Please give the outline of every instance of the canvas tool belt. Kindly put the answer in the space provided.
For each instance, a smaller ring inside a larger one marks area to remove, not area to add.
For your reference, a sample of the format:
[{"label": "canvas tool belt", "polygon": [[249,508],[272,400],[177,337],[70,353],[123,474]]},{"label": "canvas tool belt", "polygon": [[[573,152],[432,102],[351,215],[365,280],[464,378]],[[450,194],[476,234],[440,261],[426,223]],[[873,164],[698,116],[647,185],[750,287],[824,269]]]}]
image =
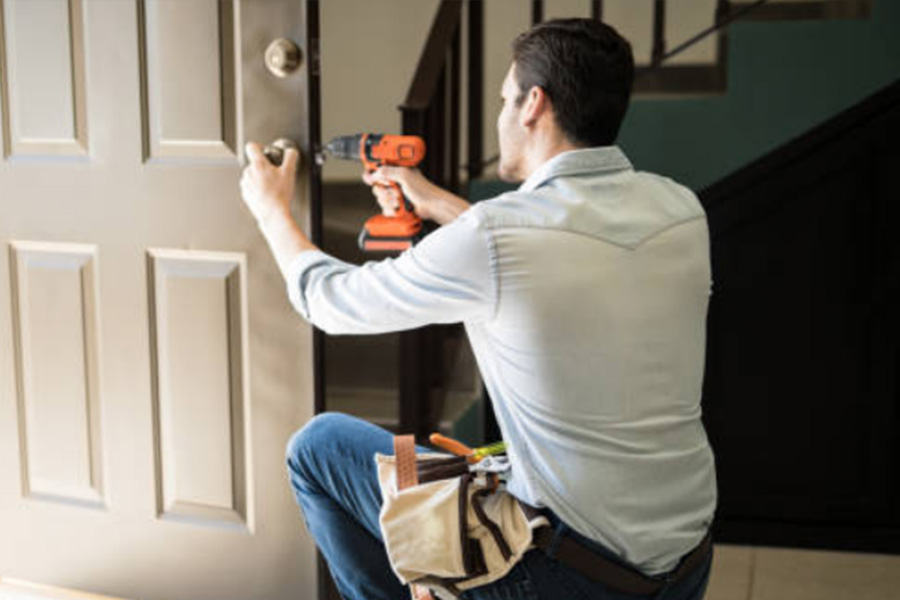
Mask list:
[{"label": "canvas tool belt", "polygon": [[392,568],[402,583],[410,584],[413,600],[455,600],[462,591],[491,583],[505,576],[530,548],[539,548],[547,553],[554,546],[553,558],[586,577],[622,592],[639,596],[653,596],[668,582],[677,582],[697,568],[709,553],[712,543],[710,534],[693,550],[683,557],[676,568],[666,576],[650,577],[633,568],[606,557],[583,545],[571,536],[564,536],[554,543],[554,530],[546,516],[497,487],[491,476],[471,472],[465,457],[440,454],[415,454],[414,436],[395,436],[394,441],[395,456],[375,455],[383,503],[379,517],[380,527]]},{"label": "canvas tool belt", "polygon": [[441,454],[415,454],[414,436],[396,436],[394,440],[395,456],[375,455],[383,502],[379,517],[380,527],[392,568],[402,582],[412,584],[413,598],[429,598],[429,592],[441,600],[457,598],[461,591],[487,584],[504,577],[532,546],[533,530],[549,523],[545,516],[533,513],[529,516],[515,498],[497,487],[493,476],[471,472],[466,457]]}]

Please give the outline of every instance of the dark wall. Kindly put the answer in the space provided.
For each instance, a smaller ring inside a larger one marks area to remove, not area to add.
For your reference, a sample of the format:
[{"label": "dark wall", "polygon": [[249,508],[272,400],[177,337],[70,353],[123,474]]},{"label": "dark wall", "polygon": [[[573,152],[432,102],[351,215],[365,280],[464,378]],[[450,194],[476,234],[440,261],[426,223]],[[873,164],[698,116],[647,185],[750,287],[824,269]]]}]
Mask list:
[{"label": "dark wall", "polygon": [[703,403],[705,424],[716,455],[720,497],[717,530],[723,542],[900,552],[900,397],[897,377],[900,360],[900,197],[894,180],[900,168],[900,86],[899,82],[864,103],[701,193],[709,218],[712,244],[713,290],[708,321],[708,354]]}]

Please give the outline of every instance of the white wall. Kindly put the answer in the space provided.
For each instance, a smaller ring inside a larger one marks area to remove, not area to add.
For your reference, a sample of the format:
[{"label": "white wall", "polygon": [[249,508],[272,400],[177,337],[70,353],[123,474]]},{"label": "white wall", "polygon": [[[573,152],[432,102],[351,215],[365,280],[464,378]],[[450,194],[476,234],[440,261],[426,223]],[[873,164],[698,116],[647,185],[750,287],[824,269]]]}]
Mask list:
[{"label": "white wall", "polygon": [[[326,0],[321,3],[322,126],[323,143],[338,135],[367,132],[399,133],[400,129],[400,114],[397,107],[405,97],[438,4],[438,0]],[[326,163],[323,174],[325,180],[348,180],[358,178],[362,168],[356,163],[332,160]]]},{"label": "white wall", "polygon": [[[490,0],[485,3],[484,26],[485,35],[484,46],[485,53],[484,74],[484,127],[483,134],[484,146],[483,157],[488,158],[498,153],[496,129],[496,119],[502,106],[500,91],[512,59],[511,42],[517,35],[530,27],[531,19],[531,2],[519,0]],[[495,173],[496,164],[486,169],[485,176]]]}]

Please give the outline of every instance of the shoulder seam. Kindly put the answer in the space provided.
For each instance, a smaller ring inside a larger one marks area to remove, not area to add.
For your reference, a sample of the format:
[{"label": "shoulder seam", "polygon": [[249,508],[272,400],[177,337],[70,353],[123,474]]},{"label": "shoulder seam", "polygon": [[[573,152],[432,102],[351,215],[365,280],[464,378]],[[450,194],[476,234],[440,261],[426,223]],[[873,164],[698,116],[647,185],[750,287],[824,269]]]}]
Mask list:
[{"label": "shoulder seam", "polygon": [[477,321],[489,322],[495,319],[499,311],[500,297],[500,284],[499,279],[500,275],[498,249],[494,234],[494,229],[488,221],[490,217],[481,210],[475,210],[480,204],[474,204],[458,218],[465,217],[473,221],[476,229],[481,231],[487,247],[492,290],[491,307],[488,315]]},{"label": "shoulder seam", "polygon": [[489,260],[491,272],[491,279],[493,287],[493,305],[491,313],[485,321],[493,321],[499,312],[500,298],[500,291],[501,287],[499,279],[500,275],[498,250],[493,231],[491,228],[483,227],[485,234],[488,247]]}]

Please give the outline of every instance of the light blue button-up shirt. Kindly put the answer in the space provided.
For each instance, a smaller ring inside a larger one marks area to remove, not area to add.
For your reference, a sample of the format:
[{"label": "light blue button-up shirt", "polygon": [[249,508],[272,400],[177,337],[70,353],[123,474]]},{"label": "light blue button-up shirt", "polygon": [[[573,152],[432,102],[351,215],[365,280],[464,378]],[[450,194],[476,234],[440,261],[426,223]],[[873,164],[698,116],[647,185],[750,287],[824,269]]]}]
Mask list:
[{"label": "light blue button-up shirt", "polygon": [[464,323],[508,448],[512,469],[507,490],[531,505],[547,506],[578,532],[601,543],[648,574],[667,572],[702,539],[713,519],[717,499],[714,460],[702,423],[700,401],[704,360],[706,315],[711,285],[707,222],[695,194],[666,177],[635,171],[622,152],[613,146],[561,153],[538,168],[517,190],[478,204],[395,259],[354,266],[317,251],[304,252],[290,265],[288,292],[294,307],[310,322],[329,333],[379,333],[413,328],[432,323]]}]

